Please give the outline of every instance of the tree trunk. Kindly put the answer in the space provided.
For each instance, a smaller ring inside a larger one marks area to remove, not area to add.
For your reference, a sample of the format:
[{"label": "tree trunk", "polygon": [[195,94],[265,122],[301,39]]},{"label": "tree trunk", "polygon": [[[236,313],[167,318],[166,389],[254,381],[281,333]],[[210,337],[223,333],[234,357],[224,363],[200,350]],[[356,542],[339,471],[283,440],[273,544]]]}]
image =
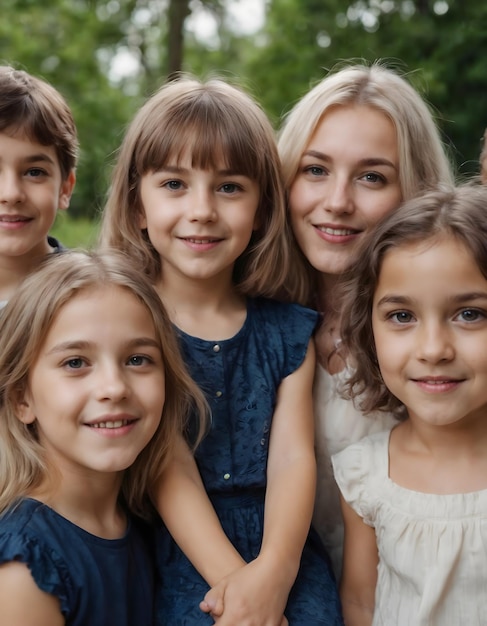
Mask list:
[{"label": "tree trunk", "polygon": [[189,0],[170,0],[168,11],[168,79],[175,78],[182,69],[184,44],[184,23],[186,18],[190,13],[189,4]]}]

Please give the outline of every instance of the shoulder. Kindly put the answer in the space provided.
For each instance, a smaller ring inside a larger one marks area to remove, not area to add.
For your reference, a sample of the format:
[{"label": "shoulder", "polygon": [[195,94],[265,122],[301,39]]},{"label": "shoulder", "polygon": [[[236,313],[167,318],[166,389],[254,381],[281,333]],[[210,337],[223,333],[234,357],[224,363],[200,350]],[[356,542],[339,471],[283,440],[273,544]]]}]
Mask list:
[{"label": "shoulder", "polygon": [[333,466],[336,472],[346,471],[354,467],[359,463],[362,467],[376,464],[381,465],[379,461],[381,457],[387,458],[390,433],[390,428],[389,429],[364,437],[358,441],[348,446],[343,450],[332,456]]},{"label": "shoulder", "polygon": [[63,558],[62,550],[60,550],[54,521],[49,514],[50,509],[39,502],[33,500],[25,499],[0,517],[0,565],[18,561],[28,566],[32,578],[39,589],[60,599],[61,605],[65,607],[66,595],[66,588],[70,586],[70,563]]},{"label": "shoulder", "polygon": [[342,451],[332,456],[332,462],[335,479],[345,501],[366,521],[371,521],[373,503],[376,485],[388,477],[388,450],[390,430],[386,430],[366,437],[346,448]]},{"label": "shoulder", "polygon": [[313,331],[318,321],[319,314],[313,310],[294,303],[287,303],[264,298],[256,298],[250,301],[250,310],[254,316],[261,318],[264,322],[284,324],[285,327],[303,324]]},{"label": "shoulder", "polygon": [[285,378],[297,369],[302,364],[307,353],[309,344],[318,320],[318,316],[316,312],[296,304],[286,303],[262,298],[258,298],[250,301],[248,307],[251,331],[258,340],[262,350],[271,352],[274,358],[278,358],[281,365],[281,378]]}]

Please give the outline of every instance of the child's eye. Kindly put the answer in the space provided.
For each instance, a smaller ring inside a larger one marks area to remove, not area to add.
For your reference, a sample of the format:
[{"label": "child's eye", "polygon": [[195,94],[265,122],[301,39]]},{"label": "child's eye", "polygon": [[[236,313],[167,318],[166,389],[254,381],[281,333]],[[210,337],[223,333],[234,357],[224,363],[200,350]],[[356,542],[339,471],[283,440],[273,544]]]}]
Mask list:
[{"label": "child's eye", "polygon": [[73,357],[66,360],[61,365],[67,369],[71,369],[75,370],[80,369],[86,364],[85,360],[80,357]]},{"label": "child's eye", "polygon": [[405,324],[410,323],[414,319],[412,314],[406,311],[396,311],[388,314],[388,319],[396,323],[401,324]]},{"label": "child's eye", "polygon": [[44,169],[38,168],[30,168],[26,173],[29,177],[36,178],[43,177],[41,176],[46,176],[47,174]]},{"label": "child's eye", "polygon": [[241,187],[235,183],[224,183],[218,190],[226,194],[231,194],[235,193],[240,190],[241,190]]},{"label": "child's eye", "polygon": [[162,185],[165,187],[170,190],[172,190],[176,191],[182,188],[182,182],[178,180],[169,180],[171,181],[167,181]]},{"label": "child's eye", "polygon": [[478,309],[469,308],[463,310],[458,313],[457,317],[460,321],[469,322],[475,322],[486,318],[486,314],[482,311]]},{"label": "child's eye", "polygon": [[153,360],[149,357],[145,355],[133,355],[129,357],[128,362],[129,365],[139,367],[148,364],[153,363]]}]

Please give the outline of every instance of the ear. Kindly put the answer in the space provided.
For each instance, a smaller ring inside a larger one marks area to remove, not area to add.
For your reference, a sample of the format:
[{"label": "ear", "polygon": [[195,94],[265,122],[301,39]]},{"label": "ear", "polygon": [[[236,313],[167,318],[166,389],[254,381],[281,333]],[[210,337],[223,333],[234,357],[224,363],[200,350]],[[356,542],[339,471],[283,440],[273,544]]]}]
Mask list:
[{"label": "ear", "polygon": [[147,219],[145,213],[145,212],[142,207],[138,210],[138,225],[141,230],[146,229],[147,229]]},{"label": "ear", "polygon": [[76,176],[74,170],[71,170],[67,178],[63,181],[61,186],[59,195],[58,208],[62,210],[66,210],[69,207],[70,201],[76,181]]},{"label": "ear", "polygon": [[16,416],[19,421],[25,424],[31,424],[35,422],[36,418],[30,398],[28,393],[24,392],[23,394],[19,394],[19,398],[16,403],[15,410]]}]

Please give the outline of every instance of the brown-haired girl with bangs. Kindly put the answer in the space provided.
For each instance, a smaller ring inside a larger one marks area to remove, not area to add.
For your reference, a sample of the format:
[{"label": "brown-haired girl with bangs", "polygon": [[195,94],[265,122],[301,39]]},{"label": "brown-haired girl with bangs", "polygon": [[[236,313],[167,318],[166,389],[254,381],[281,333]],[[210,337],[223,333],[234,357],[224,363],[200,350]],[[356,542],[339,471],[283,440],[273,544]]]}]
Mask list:
[{"label": "brown-haired girl with bangs", "polygon": [[137,113],[121,146],[103,219],[101,244],[120,248],[151,277],[178,332],[181,346],[191,374],[206,395],[212,411],[212,427],[193,457],[182,440],[177,456],[153,489],[153,499],[167,528],[160,528],[158,558],[162,582],[158,597],[158,625],[203,624],[273,626],[284,624],[311,626],[342,624],[335,582],[319,539],[309,531],[315,491],[316,471],[313,442],[312,384],[315,360],[312,339],[317,314],[298,305],[286,304],[270,299],[280,293],[290,266],[284,197],[273,130],[262,110],[245,92],[221,80],[200,81],[184,78],[163,86]]}]

